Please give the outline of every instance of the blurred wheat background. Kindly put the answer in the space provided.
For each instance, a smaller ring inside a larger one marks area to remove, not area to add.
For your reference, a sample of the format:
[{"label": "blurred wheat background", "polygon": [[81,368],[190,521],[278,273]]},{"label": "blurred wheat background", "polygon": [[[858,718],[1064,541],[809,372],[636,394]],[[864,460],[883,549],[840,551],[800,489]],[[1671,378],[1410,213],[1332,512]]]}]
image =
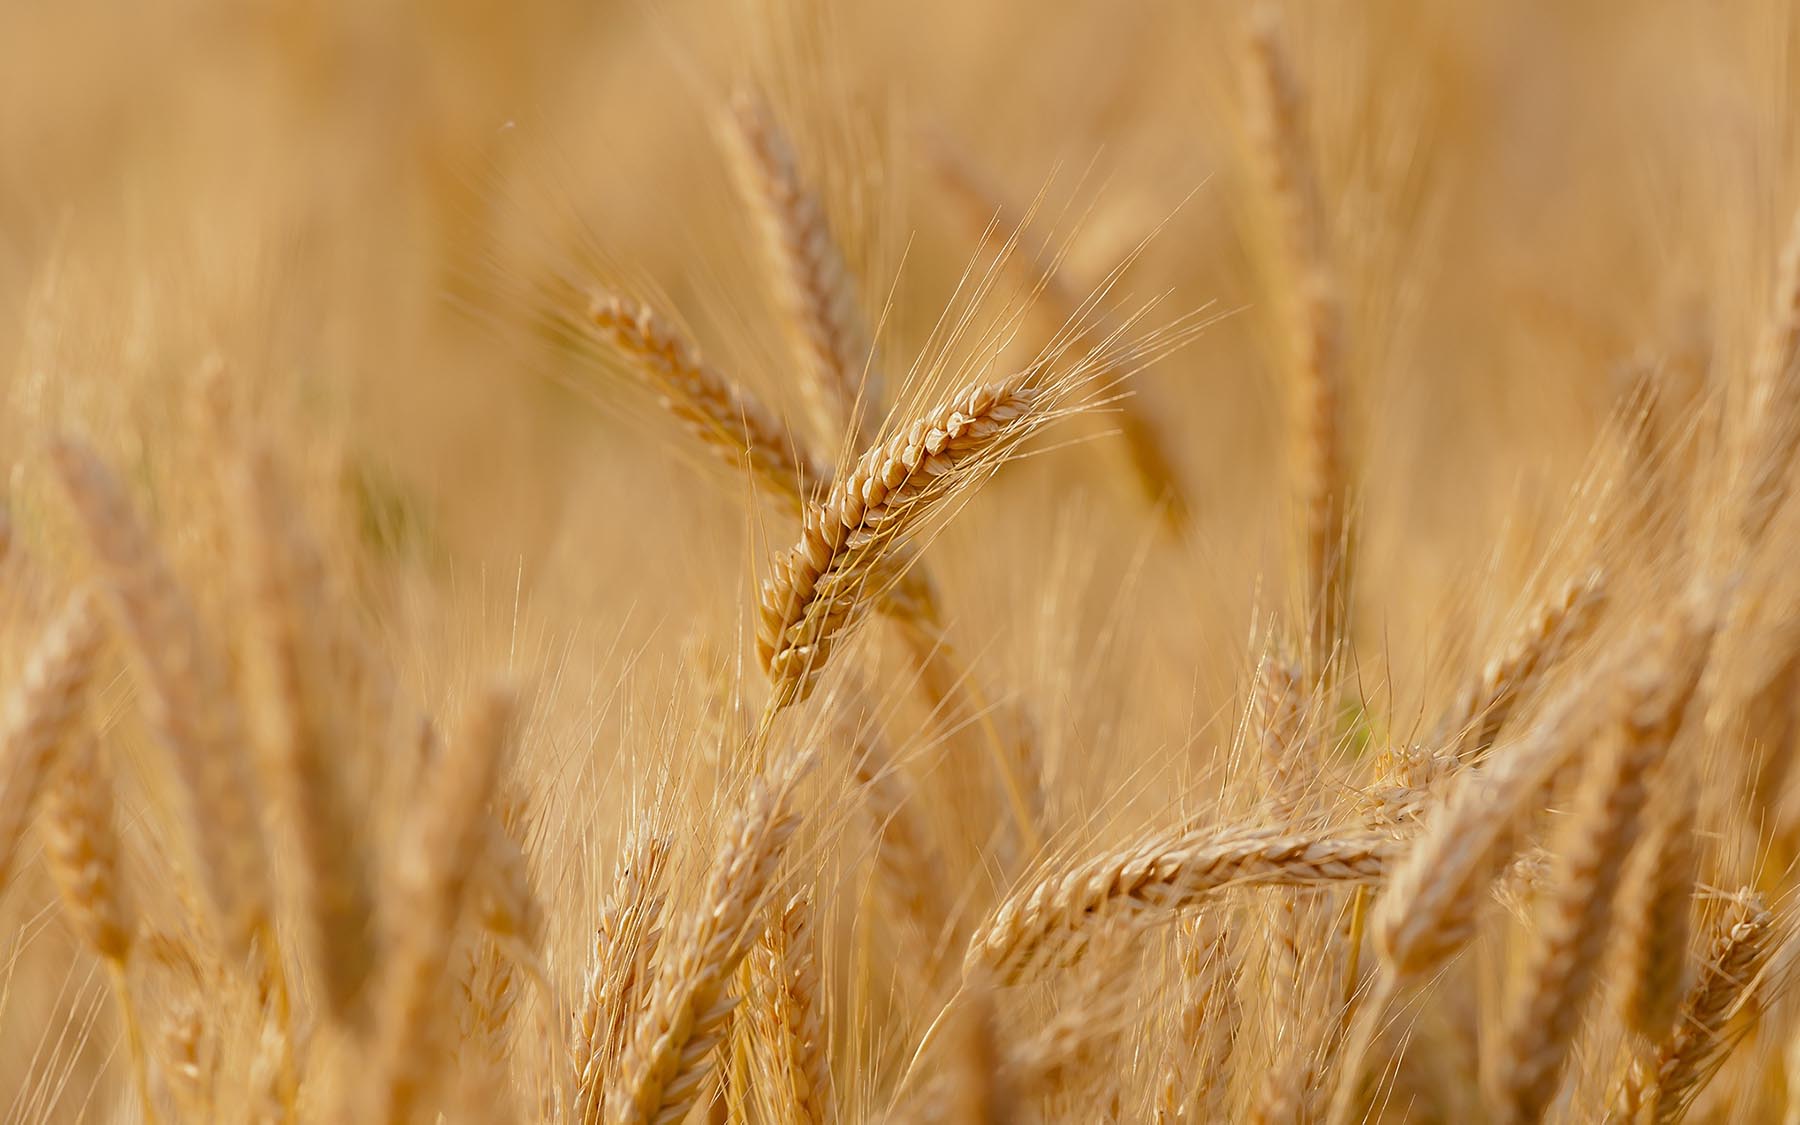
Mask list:
[{"label": "blurred wheat background", "polygon": [[1800,1121],[1800,1009],[1790,995],[1800,845],[1800,511],[1789,501],[1800,417],[1800,11],[1790,2],[958,2],[290,0],[0,4],[0,393],[0,1120],[302,1122]]}]

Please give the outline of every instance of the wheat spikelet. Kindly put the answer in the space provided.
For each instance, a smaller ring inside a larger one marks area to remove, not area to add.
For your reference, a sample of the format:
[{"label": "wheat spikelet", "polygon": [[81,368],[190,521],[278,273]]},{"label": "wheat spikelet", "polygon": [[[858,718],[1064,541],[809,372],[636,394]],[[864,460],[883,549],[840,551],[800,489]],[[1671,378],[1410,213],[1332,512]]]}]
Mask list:
[{"label": "wheat spikelet", "polygon": [[378,1010],[366,1099],[360,1120],[396,1123],[417,1120],[429,1112],[429,1101],[441,1076],[442,1048],[435,1025],[439,1018],[440,982],[446,974],[465,898],[484,843],[487,803],[493,791],[509,741],[513,704],[509,694],[495,689],[473,701],[459,733],[433,768],[414,831],[396,875],[394,929],[387,955],[384,989]]},{"label": "wheat spikelet", "polygon": [[1392,846],[1385,838],[1363,834],[1336,836],[1294,836],[1277,830],[1230,827],[1157,837],[1139,845],[1091,859],[1064,873],[1046,878],[1006,899],[971,940],[965,961],[965,970],[984,968],[1005,983],[1017,981],[1039,963],[1078,954],[1088,937],[1087,928],[1098,919],[1128,926],[1194,906],[1222,887],[1237,885],[1298,886],[1365,883],[1381,880]]},{"label": "wheat spikelet", "polygon": [[205,636],[193,607],[127,500],[116,478],[89,449],[67,438],[54,446],[55,467],[104,577],[110,601],[143,680],[146,716],[176,765],[186,803],[186,816],[220,941],[240,960],[269,922],[268,871],[255,801],[242,753],[244,725],[231,692],[223,659]]},{"label": "wheat spikelet", "polygon": [[787,315],[803,374],[801,387],[815,436],[831,454],[847,439],[861,446],[868,440],[864,418],[881,401],[869,337],[858,307],[857,289],[829,229],[820,202],[803,180],[791,145],[766,103],[742,91],[732,100],[730,116],[739,186],[761,229],[765,252]]},{"label": "wheat spikelet", "polygon": [[1520,701],[1530,694],[1555,658],[1575,645],[1591,630],[1605,601],[1604,575],[1596,571],[1564,584],[1552,598],[1540,604],[1525,625],[1496,657],[1484,665],[1478,678],[1466,687],[1440,725],[1438,743],[1454,747],[1458,759],[1477,760],[1492,746]]},{"label": "wheat spikelet", "polygon": [[1711,642],[1710,628],[1685,625],[1662,638],[1650,660],[1627,672],[1617,730],[1611,734],[1600,757],[1585,770],[1567,842],[1558,855],[1556,886],[1539,929],[1525,978],[1508,1023],[1498,1085],[1499,1109],[1507,1121],[1539,1121],[1555,1093],[1612,928],[1614,899],[1620,873],[1638,836],[1649,786],[1680,727],[1705,665]]},{"label": "wheat spikelet", "polygon": [[304,931],[329,1014],[341,1021],[360,1019],[363,989],[374,970],[377,952],[371,881],[359,842],[363,835],[334,755],[340,748],[358,740],[336,698],[328,651],[321,645],[319,623],[327,615],[322,556],[295,515],[297,508],[266,447],[248,446],[242,451],[229,480],[239,523],[238,556],[249,598],[246,662],[253,687],[251,715],[262,750],[265,784],[294,842]]},{"label": "wheat spikelet", "polygon": [[1274,8],[1264,4],[1253,12],[1246,57],[1248,124],[1269,197],[1280,219],[1278,225],[1296,294],[1292,372],[1294,478],[1303,517],[1305,574],[1317,652],[1322,656],[1344,637],[1344,616],[1348,611],[1351,540],[1343,400],[1345,375],[1342,302],[1331,260],[1330,232],[1308,139],[1306,97],[1282,37]]},{"label": "wheat spikelet", "polygon": [[803,752],[756,786],[733,822],[712,867],[698,910],[688,915],[672,942],[662,946],[658,969],[612,1079],[608,1083],[605,1118],[610,1125],[672,1125],[692,1109],[713,1066],[711,1055],[724,1036],[726,1019],[737,1004],[728,983],[758,934],[752,920],[773,882],[780,860],[799,823],[790,806],[794,786],[814,756]]},{"label": "wheat spikelet", "polygon": [[771,1119],[798,1125],[822,1125],[835,1119],[823,1005],[825,995],[818,963],[811,894],[803,892],[793,897],[765,928],[751,957],[749,1020],[756,1029],[754,1040],[761,1053],[759,1064]]},{"label": "wheat spikelet", "polygon": [[4,711],[0,716],[0,824],[0,890],[6,886],[14,857],[55,756],[73,734],[102,639],[100,624],[92,596],[83,590],[74,594],[38,640],[19,678],[8,693]]},{"label": "wheat spikelet", "polygon": [[1680,1120],[1733,1042],[1727,1035],[1727,1022],[1751,997],[1759,974],[1776,948],[1776,921],[1759,896],[1747,888],[1737,893],[1716,925],[1701,971],[1682,999],[1674,1025],[1652,1056],[1633,1065],[1615,1099],[1608,1119],[1651,1122],[1662,1125]]},{"label": "wheat spikelet", "polygon": [[593,955],[580,1002],[572,1021],[571,1050],[576,1087],[573,1118],[582,1125],[594,1125],[600,1118],[607,1075],[613,1070],[634,1017],[663,933],[659,920],[666,896],[662,884],[669,851],[668,837],[641,823],[621,851],[610,892],[603,906]]},{"label": "wheat spikelet", "polygon": [[808,507],[799,543],[772,561],[771,573],[762,584],[756,641],[759,658],[775,689],[775,706],[798,701],[809,695],[835,644],[852,628],[869,595],[865,589],[892,548],[984,469],[992,466],[1047,417],[1059,396],[1055,387],[1045,385],[1037,367],[997,382],[968,386],[865,453],[822,502]]},{"label": "wheat spikelet", "polygon": [[592,329],[632,363],[660,398],[664,408],[686,425],[706,448],[734,466],[746,468],[762,487],[797,507],[804,504],[817,484],[830,476],[810,464],[782,423],[746,390],[704,361],[698,351],[647,304],[600,292],[591,298],[588,316]]}]

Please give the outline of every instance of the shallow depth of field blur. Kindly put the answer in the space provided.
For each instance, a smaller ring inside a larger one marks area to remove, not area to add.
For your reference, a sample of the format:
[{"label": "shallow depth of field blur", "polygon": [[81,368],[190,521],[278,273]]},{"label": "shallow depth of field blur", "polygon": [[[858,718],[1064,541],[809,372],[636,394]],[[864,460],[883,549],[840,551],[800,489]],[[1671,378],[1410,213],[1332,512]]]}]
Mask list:
[{"label": "shallow depth of field blur", "polygon": [[[11,694],[72,593],[95,591],[106,633],[75,724],[96,733],[119,849],[109,880],[133,937],[115,973],[72,921],[42,843],[54,807],[37,801],[0,886],[0,1121],[751,1121],[1672,1120],[1800,1122],[1800,1009],[1786,993],[1800,840],[1798,504],[1737,536],[1743,466],[1800,431],[1800,394],[1755,385],[1783,330],[1780,262],[1800,201],[1800,5],[1789,3],[1176,2],[922,3],[321,0],[15,1],[0,5],[0,693]],[[906,534],[935,586],[966,709],[944,703],[889,618],[860,606],[807,699],[777,707],[756,650],[758,589],[801,522],[670,415],[630,360],[579,328],[595,293],[645,301],[843,475],[861,450],[809,423],[789,314],[732,163],[730,105],[749,92],[782,124],[844,260],[884,384],[865,433],[891,436],[960,384],[1026,366],[1075,314],[1132,352],[1038,433],[976,472]],[[321,558],[324,605],[295,619],[354,692],[313,687],[339,814],[370,888],[373,967],[344,1012],[326,1004],[299,871],[309,860],[255,745],[273,723],[247,539],[290,526]],[[1011,977],[964,953],[1006,901],[1100,856],[1233,828],[1375,844],[1380,869],[1340,885],[1272,876],[1071,914],[1086,954]],[[1339,322],[1335,415],[1348,580],[1323,640],[1305,558],[1294,384],[1307,287],[1256,121],[1253,36],[1273,35],[1298,86]],[[1566,698],[1595,716],[1591,736],[1510,820],[1504,867],[1475,888],[1474,931],[1427,974],[1402,980],[1379,928],[1388,876],[1513,748],[1541,742]],[[199,646],[224,669],[205,710],[237,713],[274,917],[248,952],[215,933],[205,840],[145,665]],[[788,800],[797,823],[699,1020],[719,1042],[678,1062],[690,1101],[643,1077],[647,991],[681,984],[671,964],[760,778],[814,753]],[[410,953],[434,788],[465,716],[497,685],[515,695],[511,742],[479,813],[516,842],[532,924],[501,934],[480,908],[495,860],[481,858],[440,951]],[[591,1074],[570,1048],[630,839],[660,833],[660,949]],[[128,580],[104,560],[56,465],[71,446],[106,466],[198,616],[194,636],[131,636]],[[1647,795],[1607,842],[1582,835],[1610,744],[1643,736],[1624,697],[1673,659],[1643,638],[1654,625],[1692,644],[1705,644]],[[1492,745],[1455,752],[1468,691],[1574,582],[1593,603],[1520,677]],[[813,1040],[762,1011],[756,935],[799,894],[811,915]],[[1766,946],[1722,1017],[1690,1009],[1728,913],[1755,903]],[[1655,846],[1688,855],[1690,878],[1660,917],[1587,909]],[[1665,924],[1683,950],[1658,1024],[1624,1016],[1634,944]],[[369,1094],[408,1038],[387,972],[423,958],[415,1097]],[[1156,431],[1187,519],[1145,499],[1121,451],[1128,416]],[[1643,1109],[1621,1108],[1687,1026],[1708,1040],[1704,1076]],[[898,817],[927,840],[930,920],[907,916],[884,855]],[[275,465],[292,508],[250,520],[237,482],[248,457]],[[1268,748],[1270,662],[1296,669],[1287,747]],[[1555,1056],[1548,1094],[1521,1093],[1524,1049]],[[871,812],[869,742],[905,802]],[[1579,966],[1536,1000],[1560,932]],[[1572,1025],[1531,1042],[1519,1013],[1552,1009]],[[1270,802],[1284,753],[1305,777],[1296,800]],[[1397,783],[1417,791],[1403,815],[1381,804]],[[1046,269],[1081,307],[1047,299]]]}]

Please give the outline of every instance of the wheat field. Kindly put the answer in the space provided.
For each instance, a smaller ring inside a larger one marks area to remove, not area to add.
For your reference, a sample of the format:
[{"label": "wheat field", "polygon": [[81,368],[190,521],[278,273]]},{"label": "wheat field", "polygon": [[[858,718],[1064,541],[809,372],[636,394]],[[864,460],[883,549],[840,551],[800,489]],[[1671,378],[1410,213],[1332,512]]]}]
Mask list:
[{"label": "wheat field", "polygon": [[0,1122],[747,1122],[1800,1122],[1800,571],[1800,3],[1089,0],[835,4],[825,0],[172,0],[12,0],[0,16]]}]

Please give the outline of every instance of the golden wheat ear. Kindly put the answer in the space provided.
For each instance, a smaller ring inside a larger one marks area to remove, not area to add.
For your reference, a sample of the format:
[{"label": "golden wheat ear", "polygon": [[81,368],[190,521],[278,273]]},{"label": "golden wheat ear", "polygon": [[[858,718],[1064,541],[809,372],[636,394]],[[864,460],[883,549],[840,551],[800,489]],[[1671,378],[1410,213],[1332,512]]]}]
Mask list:
[{"label": "golden wheat ear", "polygon": [[671,844],[668,838],[646,820],[639,824],[620,852],[612,884],[602,908],[584,987],[575,1011],[571,1032],[571,1053],[574,1081],[573,1119],[580,1125],[596,1125],[601,1119],[608,1077],[615,1071],[638,1012],[664,932],[662,913],[667,894],[663,881]]},{"label": "golden wheat ear", "polygon": [[1558,848],[1555,887],[1543,913],[1522,987],[1515,998],[1498,1075],[1497,1108],[1507,1121],[1539,1121],[1557,1090],[1613,929],[1615,895],[1625,863],[1639,836],[1650,787],[1681,727],[1707,662],[1712,636],[1709,625],[1684,623],[1657,636],[1643,665],[1628,669],[1601,754],[1584,771],[1565,842]]},{"label": "golden wheat ear", "polygon": [[1142,925],[1196,906],[1225,886],[1310,886],[1373,883],[1381,879],[1395,849],[1386,837],[1360,833],[1332,836],[1289,835],[1279,830],[1230,826],[1158,836],[1132,847],[1098,856],[1027,886],[1003,902],[971,940],[965,961],[966,970],[990,973],[997,982],[1012,983],[1079,957],[1099,922],[1125,926]]},{"label": "golden wheat ear", "polygon": [[1734,1042],[1726,1027],[1731,1018],[1755,999],[1763,971],[1777,948],[1782,929],[1760,896],[1746,887],[1732,897],[1713,928],[1697,977],[1681,999],[1672,1028],[1650,1054],[1634,1063],[1613,1100],[1610,1117],[1625,1121],[1649,1120],[1660,1124],[1680,1120]]},{"label": "golden wheat ear", "polygon": [[762,586],[756,636],[758,657],[774,688],[773,706],[778,708],[808,697],[834,649],[857,624],[870,601],[870,586],[894,551],[1016,449],[1027,436],[1057,415],[1071,389],[1067,383],[1051,380],[1036,366],[996,382],[969,385],[900,428],[893,436],[867,451],[833,486],[826,499],[807,508],[800,542],[775,558]]},{"label": "golden wheat ear", "polygon": [[1253,10],[1245,60],[1249,130],[1286,261],[1292,345],[1288,361],[1289,373],[1291,471],[1303,530],[1302,567],[1311,627],[1309,648],[1320,661],[1347,639],[1354,529],[1351,525],[1345,410],[1346,370],[1342,300],[1337,273],[1331,259],[1331,234],[1309,136],[1306,97],[1273,6],[1263,3]]},{"label": "golden wheat ear", "polygon": [[128,500],[117,477],[91,450],[70,438],[52,447],[54,467],[98,567],[104,591],[143,688],[143,704],[149,723],[172,761],[185,801],[185,820],[212,912],[214,933],[232,959],[243,963],[259,938],[266,967],[279,961],[273,950],[269,871],[257,800],[243,748],[245,725],[229,676],[225,656],[206,633],[190,600]]},{"label": "golden wheat ear", "polygon": [[0,714],[0,890],[4,890],[20,843],[33,815],[56,755],[75,734],[103,636],[96,601],[90,592],[75,593],[56,618],[46,627],[6,699],[4,712]]},{"label": "golden wheat ear", "polygon": [[486,835],[487,813],[511,739],[515,707],[511,693],[493,688],[473,701],[458,733],[434,765],[391,886],[393,912],[369,1067],[359,1085],[363,1096],[359,1120],[400,1125],[436,1112],[431,1103],[442,1078],[445,1048],[442,1038],[444,979]]},{"label": "golden wheat ear", "polygon": [[761,930],[756,921],[800,820],[794,806],[794,789],[815,758],[809,751],[774,762],[772,770],[758,781],[735,817],[714,860],[697,908],[683,918],[671,941],[661,946],[657,971],[646,992],[632,1031],[607,1083],[605,1118],[610,1125],[666,1125],[680,1120],[693,1108],[716,1065],[715,1050],[726,1038],[726,1022],[741,998],[732,994],[732,979]]},{"label": "golden wheat ear", "polygon": [[304,944],[328,1014],[340,1023],[360,1024],[366,1015],[365,990],[376,969],[378,955],[373,880],[366,855],[367,836],[349,792],[340,752],[369,744],[339,696],[341,670],[332,666],[331,614],[322,552],[298,514],[299,505],[268,448],[228,433],[225,439],[241,441],[225,474],[236,517],[233,529],[241,582],[248,597],[244,659],[251,725],[259,746],[263,781],[282,827],[297,846],[292,871],[298,886]]},{"label": "golden wheat ear", "polygon": [[740,91],[731,101],[727,125],[739,186],[761,232],[765,259],[784,311],[801,372],[800,386],[815,439],[828,455],[835,456],[847,441],[853,448],[866,444],[871,434],[868,420],[880,410],[881,390],[870,338],[861,312],[857,287],[828,225],[820,201],[802,177],[792,145],[768,104],[749,91]]}]

